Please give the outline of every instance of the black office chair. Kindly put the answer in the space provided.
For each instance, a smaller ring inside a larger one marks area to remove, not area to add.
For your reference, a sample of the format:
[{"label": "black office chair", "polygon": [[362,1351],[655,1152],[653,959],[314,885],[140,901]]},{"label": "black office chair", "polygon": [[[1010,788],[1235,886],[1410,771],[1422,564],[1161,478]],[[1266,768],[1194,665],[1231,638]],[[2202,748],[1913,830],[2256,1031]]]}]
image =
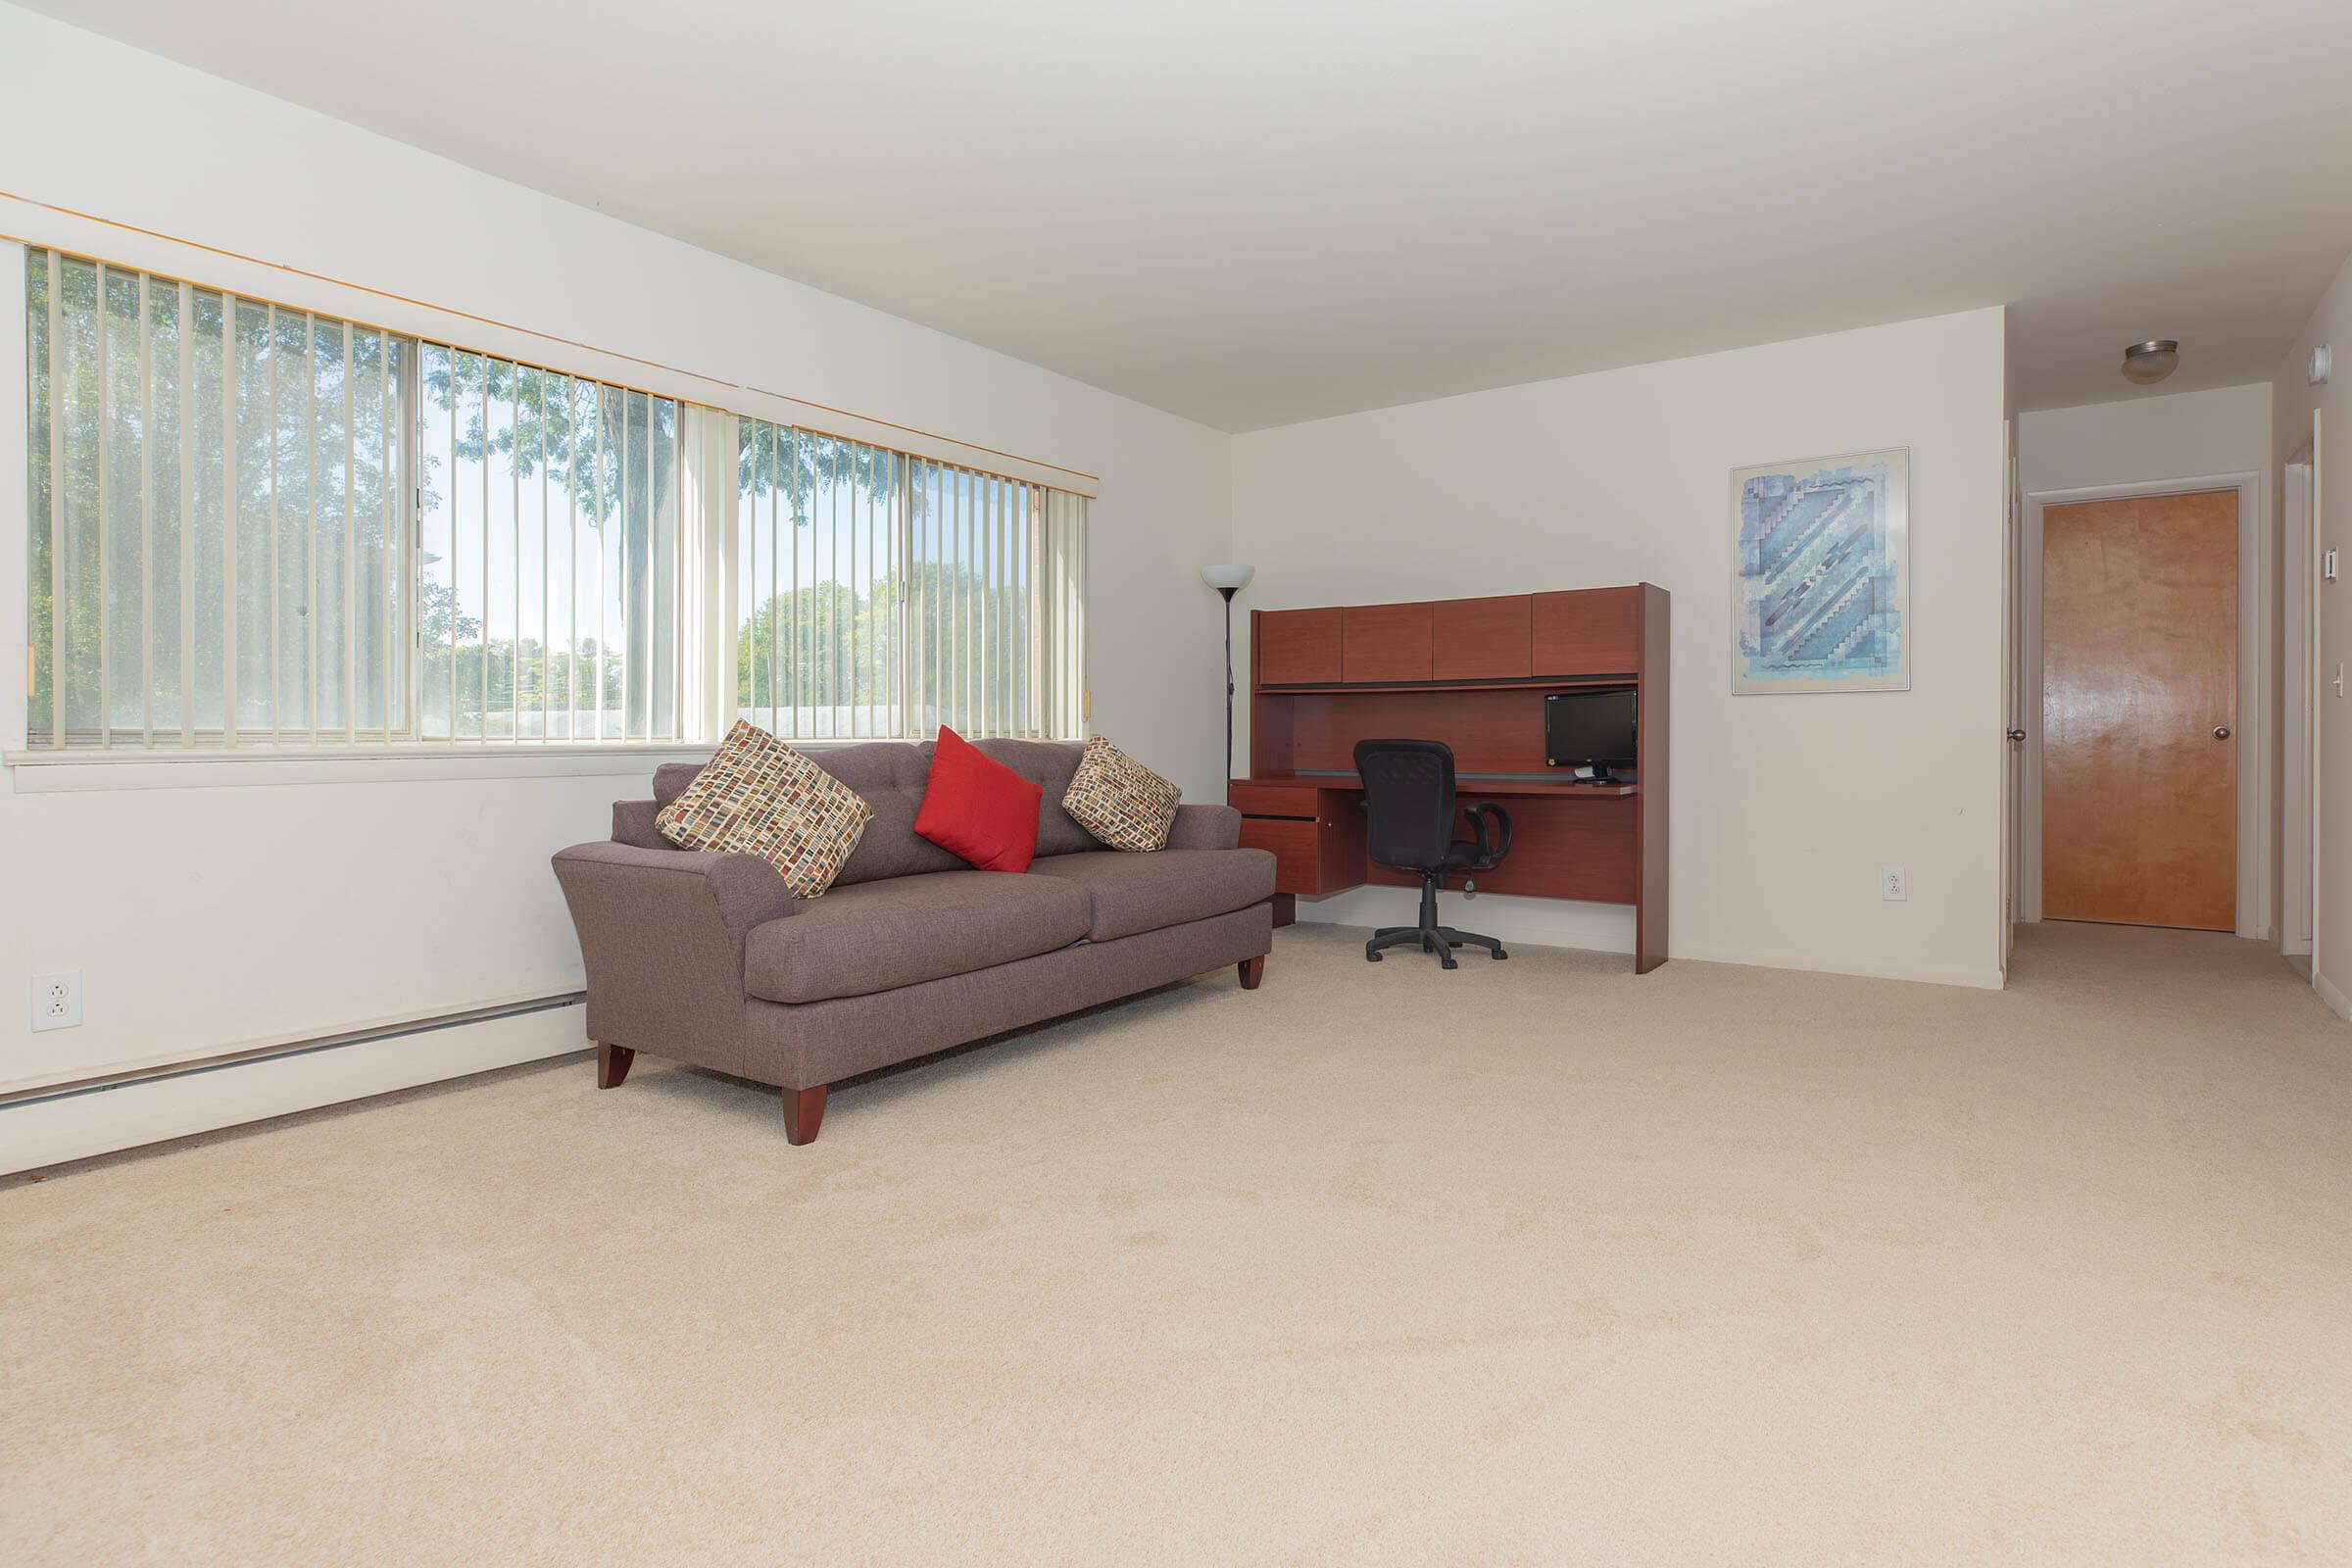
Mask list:
[{"label": "black office chair", "polygon": [[[1454,759],[1449,746],[1436,740],[1359,741],[1352,754],[1366,796],[1369,857],[1379,863],[1421,874],[1423,886],[1417,926],[1379,929],[1365,947],[1368,961],[1381,961],[1383,948],[1416,945],[1439,956],[1445,969],[1458,968],[1450,950],[1467,945],[1484,947],[1495,960],[1508,956],[1495,938],[1460,931],[1438,924],[1436,894],[1447,874],[1493,869],[1508,852],[1513,831],[1508,813],[1493,803],[1477,803],[1466,808],[1476,842],[1459,842],[1452,837],[1457,806]],[[1489,841],[1488,818],[1495,823],[1499,839]]]}]

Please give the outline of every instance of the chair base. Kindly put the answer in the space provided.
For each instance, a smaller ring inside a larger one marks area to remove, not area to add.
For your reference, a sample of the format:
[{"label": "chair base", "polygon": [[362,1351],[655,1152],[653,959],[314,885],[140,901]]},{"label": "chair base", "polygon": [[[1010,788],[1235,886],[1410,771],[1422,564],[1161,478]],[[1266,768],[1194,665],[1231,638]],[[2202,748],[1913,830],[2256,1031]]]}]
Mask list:
[{"label": "chair base", "polygon": [[1445,970],[1459,968],[1450,952],[1466,945],[1486,949],[1494,960],[1506,959],[1508,956],[1498,939],[1443,925],[1437,921],[1436,894],[1441,878],[1425,872],[1418,925],[1379,928],[1365,946],[1367,961],[1382,961],[1383,949],[1412,946],[1437,954]]}]

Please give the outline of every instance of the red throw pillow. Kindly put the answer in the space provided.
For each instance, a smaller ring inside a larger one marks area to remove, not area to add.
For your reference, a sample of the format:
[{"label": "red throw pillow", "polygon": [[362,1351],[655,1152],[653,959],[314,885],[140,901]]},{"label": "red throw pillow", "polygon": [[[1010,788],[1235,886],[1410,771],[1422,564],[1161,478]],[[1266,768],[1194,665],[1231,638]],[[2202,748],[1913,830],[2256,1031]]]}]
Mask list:
[{"label": "red throw pillow", "polygon": [[940,728],[926,786],[913,831],[984,870],[1025,872],[1036,854],[1042,788],[986,756],[947,726]]}]

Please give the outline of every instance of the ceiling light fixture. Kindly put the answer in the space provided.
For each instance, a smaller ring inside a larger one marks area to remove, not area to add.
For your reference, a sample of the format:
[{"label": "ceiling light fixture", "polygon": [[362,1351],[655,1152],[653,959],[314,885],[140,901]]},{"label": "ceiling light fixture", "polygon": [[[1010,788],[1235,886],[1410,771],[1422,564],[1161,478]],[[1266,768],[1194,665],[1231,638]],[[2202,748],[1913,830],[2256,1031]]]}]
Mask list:
[{"label": "ceiling light fixture", "polygon": [[2169,339],[2145,340],[2124,350],[2122,372],[2127,379],[2136,384],[2147,385],[2162,381],[2175,371],[2179,359],[2179,341]]}]

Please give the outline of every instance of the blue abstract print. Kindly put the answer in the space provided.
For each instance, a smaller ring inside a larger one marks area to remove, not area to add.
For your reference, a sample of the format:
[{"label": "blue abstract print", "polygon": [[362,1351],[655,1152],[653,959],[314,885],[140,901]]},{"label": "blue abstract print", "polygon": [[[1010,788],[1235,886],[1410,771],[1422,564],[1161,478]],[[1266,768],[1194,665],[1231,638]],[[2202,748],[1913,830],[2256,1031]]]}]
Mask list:
[{"label": "blue abstract print", "polygon": [[1747,470],[1739,473],[1735,689],[1749,691],[1907,688],[1907,454],[1896,451]]}]

